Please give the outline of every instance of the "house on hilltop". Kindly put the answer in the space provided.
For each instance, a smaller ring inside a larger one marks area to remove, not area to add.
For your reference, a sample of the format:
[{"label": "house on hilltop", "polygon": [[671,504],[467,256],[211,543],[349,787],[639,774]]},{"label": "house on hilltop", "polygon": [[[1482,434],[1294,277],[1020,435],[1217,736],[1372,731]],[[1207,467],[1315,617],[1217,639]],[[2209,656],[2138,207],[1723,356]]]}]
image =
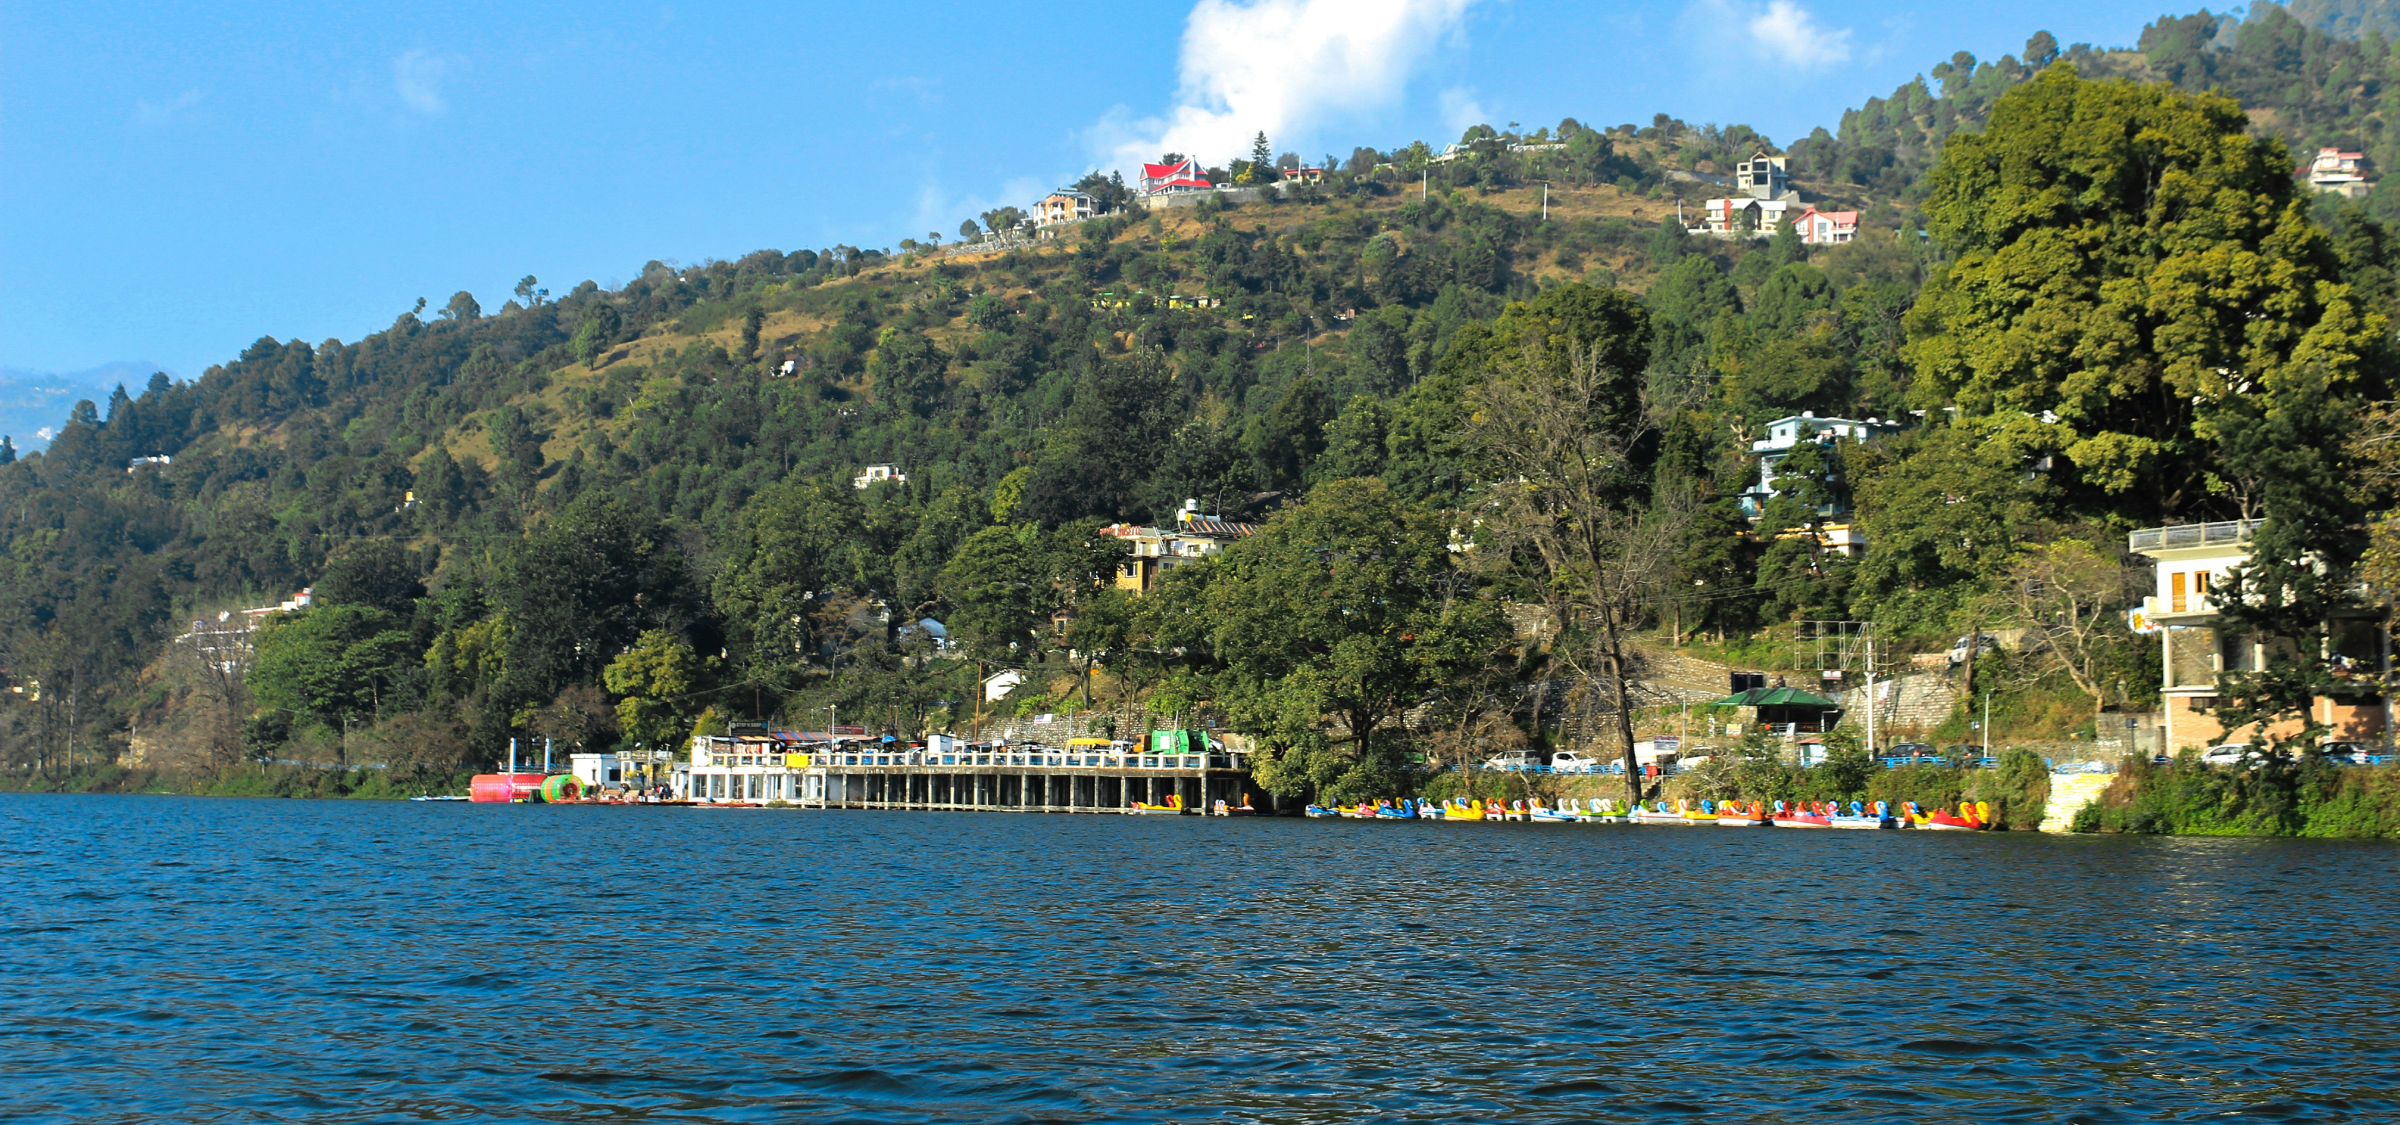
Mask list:
[{"label": "house on hilltop", "polygon": [[2320,149],[2313,161],[2297,171],[2305,173],[2313,189],[2320,194],[2335,194],[2350,198],[2363,198],[2371,192],[2374,183],[2365,177],[2365,158],[2362,152],[2343,152],[2336,147],[2325,147]]},{"label": "house on hilltop", "polygon": [[1141,196],[1152,196],[1213,190],[1214,186],[1196,158],[1187,157],[1179,162],[1163,164],[1144,163],[1138,190]]},{"label": "house on hilltop", "polygon": [[1857,234],[1860,213],[1856,211],[1825,212],[1811,206],[1793,220],[1794,229],[1803,243],[1814,245],[1830,245],[1854,241]]},{"label": "house on hilltop", "polygon": [[1765,237],[1772,234],[1785,219],[1801,214],[1799,194],[1789,186],[1788,158],[1768,155],[1763,149],[1735,165],[1735,195],[1707,200],[1701,204],[1701,225],[1690,232],[1721,237]]},{"label": "house on hilltop", "polygon": [[1155,588],[1163,572],[1180,564],[1217,553],[1229,545],[1256,532],[1258,525],[1199,514],[1197,500],[1187,500],[1172,527],[1162,528],[1120,524],[1101,529],[1101,533],[1129,540],[1129,555],[1119,564],[1115,587],[1140,596]]},{"label": "house on hilltop", "polygon": [[1032,219],[1038,230],[1093,217],[1098,213],[1098,201],[1088,193],[1072,188],[1060,188],[1036,202]]}]

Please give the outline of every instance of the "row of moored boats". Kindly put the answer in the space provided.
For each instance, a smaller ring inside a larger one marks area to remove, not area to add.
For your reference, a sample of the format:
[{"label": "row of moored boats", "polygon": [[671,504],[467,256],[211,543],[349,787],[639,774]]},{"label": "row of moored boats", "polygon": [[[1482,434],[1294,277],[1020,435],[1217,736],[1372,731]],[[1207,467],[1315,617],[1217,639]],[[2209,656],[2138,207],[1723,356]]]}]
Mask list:
[{"label": "row of moored boats", "polygon": [[1885,802],[1795,802],[1658,800],[1649,804],[1625,804],[1606,798],[1587,801],[1570,798],[1550,805],[1537,798],[1508,801],[1452,798],[1446,801],[1398,799],[1344,806],[1307,806],[1307,817],[1333,819],[1481,821],[1518,821],[1540,823],[1614,823],[1871,830],[1914,828],[1954,831],[1978,831],[1992,827],[1990,806],[1984,802],[1963,802],[1956,811],[1936,808],[1928,813],[1912,801],[1893,808]]}]

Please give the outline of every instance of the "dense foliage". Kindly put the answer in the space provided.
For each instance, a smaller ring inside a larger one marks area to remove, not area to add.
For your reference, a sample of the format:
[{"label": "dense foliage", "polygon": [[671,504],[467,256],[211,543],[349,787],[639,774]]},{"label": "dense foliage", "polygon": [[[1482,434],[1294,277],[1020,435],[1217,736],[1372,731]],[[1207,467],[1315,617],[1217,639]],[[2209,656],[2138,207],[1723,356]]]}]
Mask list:
[{"label": "dense foliage", "polygon": [[[495,757],[513,739],[660,745],[729,719],[861,718],[906,732],[975,722],[984,672],[1027,669],[1026,706],[1215,709],[1268,748],[1262,778],[1287,791],[1363,792],[1448,730],[1559,737],[1553,680],[1584,710],[1629,710],[1635,634],[1727,641],[1799,618],[1872,618],[1900,652],[2008,621],[2057,637],[2016,671],[2103,705],[2145,701],[2156,652],[2122,628],[2124,529],[2167,518],[2278,517],[2277,559],[2354,562],[2372,496],[2343,450],[2362,402],[2384,395],[2394,268],[2374,207],[2313,202],[2294,185],[2286,139],[2315,138],[2332,71],[2260,118],[2192,83],[2230,84],[2289,46],[2294,77],[2327,60],[2360,90],[2389,62],[2381,40],[2332,40],[2270,7],[2238,26],[2214,21],[2197,71],[2174,70],[2186,21],[2161,21],[2137,57],[2033,41],[2025,58],[1937,67],[1940,96],[1918,85],[1793,148],[1805,189],[1854,196],[1878,223],[1844,246],[1706,239],[1633,215],[1769,143],[1741,127],[1474,128],[1455,146],[1358,151],[1326,180],[1253,201],[1102,216],[1030,248],[772,251],[682,269],[655,262],[617,291],[585,283],[554,300],[532,277],[495,313],[463,293],[356,343],[263,340],[199,379],[83,405],[48,451],[0,466],[6,678],[0,745],[15,765],[150,744],[211,765],[289,757],[380,761],[433,777]],[[1188,502],[1263,530],[1138,599],[1115,589],[1119,522],[1168,522]],[[1906,422],[1896,437],[1804,447],[1779,465],[1760,525],[1741,511],[1765,423],[1804,412]],[[210,647],[222,614],[314,587],[315,605],[274,619],[239,676]],[[1597,203],[1543,220],[1523,189],[1538,180],[1579,186]],[[1262,184],[1293,168],[1261,139],[1241,171]],[[1510,629],[1503,604],[1544,607],[1557,631]],[[2268,717],[2299,696],[2263,681],[2244,705]],[[1826,547],[1839,523],[1873,545],[1862,559]],[[2312,607],[2291,605],[2259,629],[2291,635]],[[852,475],[884,462],[907,479],[859,486]],[[2323,121],[2363,120],[2350,94]]]}]

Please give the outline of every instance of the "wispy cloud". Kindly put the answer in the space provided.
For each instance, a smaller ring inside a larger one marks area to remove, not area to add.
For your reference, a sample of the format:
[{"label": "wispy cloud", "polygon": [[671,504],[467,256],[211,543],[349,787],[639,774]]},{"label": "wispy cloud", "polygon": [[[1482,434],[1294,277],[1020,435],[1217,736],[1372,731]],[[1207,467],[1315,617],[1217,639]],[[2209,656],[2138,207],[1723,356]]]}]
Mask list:
[{"label": "wispy cloud", "polygon": [[1252,136],[1263,130],[1280,149],[1294,150],[1317,139],[1309,134],[1333,116],[1371,112],[1392,105],[1435,47],[1460,32],[1465,14],[1479,0],[1198,0],[1187,20],[1179,67],[1180,87],[1176,104],[1162,116],[1136,119],[1118,110],[1094,127],[1095,146],[1119,168],[1172,151],[1196,155],[1212,163],[1247,153]]},{"label": "wispy cloud", "polygon": [[1752,58],[1800,70],[1821,70],[1852,60],[1852,29],[1826,27],[1806,8],[1791,0],[1768,0],[1763,4],[1742,0],[1700,0],[1687,13],[1686,27],[1705,32],[1696,38],[1715,47],[1731,40]]},{"label": "wispy cloud", "polygon": [[150,128],[163,126],[198,106],[204,97],[203,91],[196,87],[164,101],[137,100],[135,104],[134,121],[140,126]]},{"label": "wispy cloud", "polygon": [[393,65],[393,90],[403,105],[410,110],[429,116],[440,116],[448,109],[442,87],[457,63],[455,59],[419,49],[413,49],[395,58]]}]

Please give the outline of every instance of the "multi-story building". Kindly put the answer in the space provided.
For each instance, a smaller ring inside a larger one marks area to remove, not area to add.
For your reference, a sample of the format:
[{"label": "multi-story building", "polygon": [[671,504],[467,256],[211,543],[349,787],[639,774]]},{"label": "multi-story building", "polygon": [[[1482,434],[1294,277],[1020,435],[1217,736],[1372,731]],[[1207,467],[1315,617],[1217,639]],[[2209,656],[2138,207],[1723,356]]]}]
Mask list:
[{"label": "multi-story building", "polygon": [[2342,151],[2335,147],[2322,147],[2311,163],[2303,168],[2311,185],[2318,193],[2339,195],[2350,198],[2363,198],[2371,192],[2374,183],[2365,177],[2365,158],[2363,153]]},{"label": "multi-story building", "polygon": [[1814,245],[1829,245],[1854,241],[1858,231],[1859,211],[1821,211],[1811,205],[1793,220],[1795,230],[1802,242]]},{"label": "multi-story building", "polygon": [[1257,531],[1255,525],[1199,515],[1196,500],[1187,500],[1173,527],[1162,528],[1120,524],[1101,529],[1103,533],[1129,540],[1130,552],[1119,566],[1115,587],[1142,595],[1155,588],[1163,572],[1183,563],[1214,554],[1226,546]]},{"label": "multi-story building", "polygon": [[1033,218],[1036,228],[1047,228],[1092,217],[1097,214],[1097,200],[1089,194],[1072,188],[1060,188],[1036,202]]},{"label": "multi-story building", "polygon": [[1799,194],[1790,188],[1787,157],[1770,156],[1762,150],[1735,165],[1735,196],[1706,200],[1701,206],[1702,225],[1693,232],[1729,237],[1765,237],[1771,235],[1787,217],[1800,215]]},{"label": "multi-story building", "polygon": [[[1750,488],[1739,498],[1744,515],[1755,518],[1763,514],[1766,504],[1779,494],[1773,483],[1779,475],[1778,466],[1798,447],[1807,443],[1827,443],[1841,439],[1864,442],[1875,437],[1896,433],[1905,428],[1900,422],[1871,418],[1863,421],[1831,416],[1820,418],[1807,410],[1798,415],[1781,418],[1768,423],[1766,436],[1751,442],[1751,450],[1758,460],[1758,475]],[[1826,515],[1839,514],[1843,506],[1821,512]]]},{"label": "multi-story building", "polygon": [[[2273,641],[2232,631],[2220,616],[2217,598],[2232,572],[2248,563],[2251,542],[2264,521],[2253,519],[2141,529],[2129,534],[2129,551],[2153,560],[2154,590],[2130,621],[2138,631],[2158,634],[2162,644],[2162,684],[2165,742],[2169,752],[2257,736],[2256,730],[2226,731],[2215,715],[2221,678],[2225,673],[2263,670]],[[2375,675],[2385,657],[2380,616],[2362,605],[2356,613],[2329,621],[2321,642],[2338,672]],[[2314,717],[2331,729],[2331,738],[2346,740],[2382,739],[2385,723],[2385,703],[2317,699]]]},{"label": "multi-story building", "polygon": [[1148,196],[1213,190],[1214,186],[1196,158],[1186,158],[1174,163],[1143,164],[1138,190],[1141,195]]}]

